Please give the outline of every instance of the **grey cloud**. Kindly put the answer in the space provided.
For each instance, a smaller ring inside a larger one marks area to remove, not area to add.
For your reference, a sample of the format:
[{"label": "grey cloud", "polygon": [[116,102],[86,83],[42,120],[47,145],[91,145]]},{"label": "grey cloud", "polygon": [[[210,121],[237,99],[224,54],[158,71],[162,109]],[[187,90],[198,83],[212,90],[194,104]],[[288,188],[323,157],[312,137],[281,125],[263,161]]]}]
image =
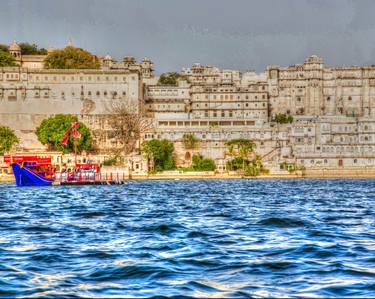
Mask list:
[{"label": "grey cloud", "polygon": [[375,59],[375,21],[372,15],[375,10],[375,1],[371,0],[354,1],[350,0],[191,0],[70,0],[59,1],[38,0],[2,0],[2,8],[0,12],[0,34],[2,43],[9,43],[13,40],[35,42],[45,47],[63,47],[70,36],[77,46],[86,48],[100,55],[110,54],[119,59],[128,53],[140,58],[146,56],[154,60],[156,70],[160,72],[178,70],[195,62],[229,68],[264,70],[269,64],[288,65],[302,62],[310,54],[320,54],[328,65],[373,64]]}]

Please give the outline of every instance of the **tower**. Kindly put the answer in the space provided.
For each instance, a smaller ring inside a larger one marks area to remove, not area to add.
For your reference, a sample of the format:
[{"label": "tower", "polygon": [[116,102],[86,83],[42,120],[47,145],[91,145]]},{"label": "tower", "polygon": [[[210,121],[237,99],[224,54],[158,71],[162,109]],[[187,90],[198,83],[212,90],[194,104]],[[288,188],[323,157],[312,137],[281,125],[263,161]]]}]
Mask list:
[{"label": "tower", "polygon": [[15,40],[14,40],[12,44],[11,44],[9,48],[9,52],[15,59],[17,64],[21,64],[22,57],[21,53],[21,49],[19,45],[17,44]]}]

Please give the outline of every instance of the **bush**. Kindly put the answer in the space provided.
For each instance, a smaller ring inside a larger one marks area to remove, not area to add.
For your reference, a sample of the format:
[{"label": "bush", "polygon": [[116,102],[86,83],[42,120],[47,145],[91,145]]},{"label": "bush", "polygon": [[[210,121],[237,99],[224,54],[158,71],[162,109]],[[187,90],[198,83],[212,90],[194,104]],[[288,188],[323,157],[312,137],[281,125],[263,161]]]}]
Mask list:
[{"label": "bush", "polygon": [[214,160],[213,159],[205,158],[199,155],[193,155],[192,160],[192,168],[196,171],[213,171],[216,169],[216,165]]},{"label": "bush", "polygon": [[290,163],[284,162],[280,164],[280,169],[285,170],[286,170],[290,173],[294,173],[297,169],[296,164],[294,163]]},{"label": "bush", "polygon": [[284,114],[276,114],[273,119],[273,121],[277,123],[282,124],[292,123],[293,121],[293,116]]},{"label": "bush", "polygon": [[160,75],[157,85],[164,85],[177,86],[179,80],[186,80],[188,79],[184,76],[176,72],[168,72],[170,73],[165,73]]},{"label": "bush", "polygon": [[104,165],[102,166],[113,166],[117,165],[118,161],[118,157],[116,156],[114,157],[109,158],[105,160],[104,160],[102,164]]},{"label": "bush", "polygon": [[264,168],[264,165],[263,167],[261,156],[257,155],[245,168],[244,176],[257,176],[261,174],[264,174],[269,173],[269,170]]},{"label": "bush", "polygon": [[[60,144],[67,130],[71,128],[71,123],[79,120],[76,116],[69,115],[57,114],[57,115],[43,120],[40,126],[36,129],[36,134],[40,142],[45,145],[48,145],[49,149],[54,150],[59,150],[68,153],[74,151],[74,145],[73,140],[71,136],[69,138],[68,145],[65,147]],[[81,134],[81,138],[76,141],[78,153],[84,150],[90,150],[92,143],[92,139],[91,134],[88,128],[81,122],[77,129]]]},{"label": "bush", "polygon": [[245,159],[241,157],[237,157],[227,162],[226,165],[227,170],[233,171],[237,171],[238,170],[243,169],[244,165],[245,167],[249,164],[249,160]]}]

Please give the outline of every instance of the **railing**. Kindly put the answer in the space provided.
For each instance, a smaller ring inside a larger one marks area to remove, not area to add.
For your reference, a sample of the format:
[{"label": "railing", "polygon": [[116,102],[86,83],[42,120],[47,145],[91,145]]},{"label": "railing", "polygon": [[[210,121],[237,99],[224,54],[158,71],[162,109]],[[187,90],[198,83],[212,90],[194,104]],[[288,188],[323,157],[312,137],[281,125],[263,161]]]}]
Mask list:
[{"label": "railing", "polygon": [[56,173],[54,177],[54,181],[56,182],[65,183],[73,183],[71,184],[78,183],[109,183],[113,182],[113,183],[125,181],[128,177],[123,173]]}]

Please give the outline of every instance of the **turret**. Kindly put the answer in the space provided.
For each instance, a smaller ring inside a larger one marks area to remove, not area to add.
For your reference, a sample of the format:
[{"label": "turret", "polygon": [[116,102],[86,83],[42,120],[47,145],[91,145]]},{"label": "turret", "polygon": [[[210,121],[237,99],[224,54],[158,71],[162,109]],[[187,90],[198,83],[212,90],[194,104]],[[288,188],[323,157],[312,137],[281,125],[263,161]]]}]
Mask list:
[{"label": "turret", "polygon": [[9,50],[10,54],[14,57],[17,63],[20,64],[22,59],[21,51],[21,47],[17,44],[15,40],[14,40],[12,44],[10,45]]}]

